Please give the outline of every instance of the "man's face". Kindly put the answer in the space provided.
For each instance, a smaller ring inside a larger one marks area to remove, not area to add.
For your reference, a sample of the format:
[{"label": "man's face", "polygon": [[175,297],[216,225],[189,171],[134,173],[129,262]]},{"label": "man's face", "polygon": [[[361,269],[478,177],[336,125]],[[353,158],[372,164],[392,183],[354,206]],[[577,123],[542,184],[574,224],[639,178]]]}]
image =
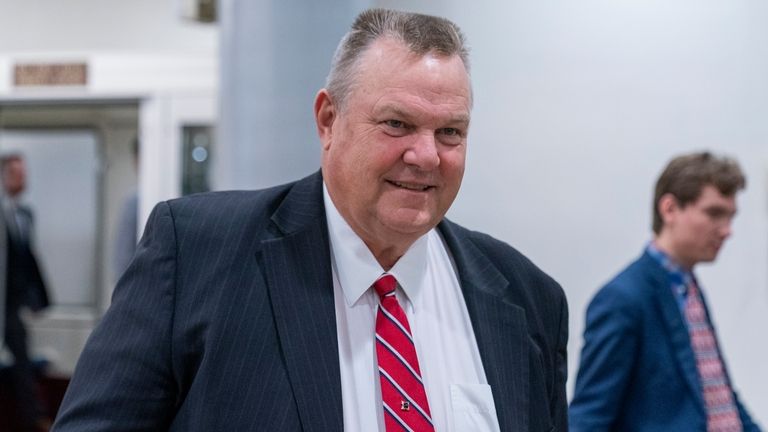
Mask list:
[{"label": "man's face", "polygon": [[438,224],[457,195],[464,172],[466,141],[470,118],[471,100],[469,77],[459,56],[448,57],[430,54],[421,57],[412,53],[402,43],[386,38],[377,41],[363,54],[352,90],[343,108],[334,105],[325,89],[319,93],[315,105],[318,127],[323,147],[322,163],[323,173],[331,198],[343,217],[371,249],[386,248],[398,243],[408,244]]},{"label": "man's face", "polygon": [[21,193],[25,189],[26,174],[24,162],[20,159],[15,159],[6,163],[6,164],[3,170],[2,179],[5,192],[12,197]]},{"label": "man's face", "polygon": [[679,260],[681,264],[691,267],[700,262],[710,262],[714,260],[724,242],[731,235],[731,222],[737,211],[735,196],[724,196],[713,185],[706,185],[702,190],[700,197],[695,201],[683,207],[678,206],[669,214],[664,227],[669,233],[674,249],[675,258]]}]

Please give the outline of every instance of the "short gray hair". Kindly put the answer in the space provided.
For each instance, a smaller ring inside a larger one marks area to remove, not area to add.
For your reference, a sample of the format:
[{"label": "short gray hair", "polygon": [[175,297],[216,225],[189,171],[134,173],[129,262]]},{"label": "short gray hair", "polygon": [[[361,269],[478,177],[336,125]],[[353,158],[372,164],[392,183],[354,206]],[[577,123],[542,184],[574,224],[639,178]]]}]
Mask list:
[{"label": "short gray hair", "polygon": [[465,38],[459,27],[447,19],[428,15],[383,9],[368,9],[358,15],[350,30],[340,41],[333,58],[330,71],[326,81],[326,88],[335,104],[340,107],[344,106],[347,98],[351,92],[359,60],[364,52],[376,41],[384,37],[390,37],[403,42],[414,54],[423,55],[433,52],[448,57],[458,54],[469,74],[469,52],[465,42]]}]

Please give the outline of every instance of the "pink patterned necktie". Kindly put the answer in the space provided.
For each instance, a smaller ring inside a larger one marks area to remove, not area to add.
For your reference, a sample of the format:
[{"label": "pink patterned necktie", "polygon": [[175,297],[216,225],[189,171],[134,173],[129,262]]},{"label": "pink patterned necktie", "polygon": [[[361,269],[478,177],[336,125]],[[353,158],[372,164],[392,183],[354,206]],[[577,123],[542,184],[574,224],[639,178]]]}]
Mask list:
[{"label": "pink patterned necktie", "polygon": [[690,283],[685,308],[685,315],[688,325],[691,342],[702,387],[707,415],[707,432],[739,432],[743,430],[739,415],[735,404],[732,390],[727,378],[713,331],[708,319],[699,291],[694,283]]},{"label": "pink patterned necktie", "polygon": [[397,283],[393,275],[385,274],[374,283],[374,288],[381,299],[376,318],[376,349],[386,430],[390,432],[397,431],[433,432],[434,428],[410,328],[406,315],[396,298],[395,293]]}]

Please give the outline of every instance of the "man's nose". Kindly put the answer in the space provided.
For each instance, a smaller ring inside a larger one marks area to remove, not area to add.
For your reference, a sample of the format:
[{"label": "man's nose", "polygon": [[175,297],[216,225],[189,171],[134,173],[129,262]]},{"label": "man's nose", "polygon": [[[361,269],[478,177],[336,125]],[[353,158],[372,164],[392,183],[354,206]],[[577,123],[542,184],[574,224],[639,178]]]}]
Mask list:
[{"label": "man's nose", "polygon": [[416,166],[420,169],[426,171],[432,170],[438,167],[440,163],[436,138],[434,130],[429,132],[419,133],[414,136],[414,140],[408,149],[404,152],[403,159],[405,163]]},{"label": "man's nose", "polygon": [[731,236],[732,232],[732,222],[730,219],[726,221],[720,226],[719,233],[722,238],[725,239]]}]

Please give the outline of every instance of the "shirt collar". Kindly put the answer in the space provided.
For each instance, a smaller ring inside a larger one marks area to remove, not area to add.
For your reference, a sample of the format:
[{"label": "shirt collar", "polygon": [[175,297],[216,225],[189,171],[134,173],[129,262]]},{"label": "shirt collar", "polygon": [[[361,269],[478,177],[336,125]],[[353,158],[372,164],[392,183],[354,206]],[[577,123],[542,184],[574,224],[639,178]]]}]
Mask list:
[{"label": "shirt collar", "polygon": [[[324,200],[326,217],[328,224],[329,238],[337,276],[346,300],[347,306],[351,306],[358,302],[363,295],[385,271],[362,240],[352,229],[336,208],[329,195],[325,183],[323,183]],[[418,238],[388,272],[394,276],[413,307],[417,307],[421,286],[426,273],[428,245],[428,239],[426,234]]]},{"label": "shirt collar", "polygon": [[687,287],[695,281],[692,271],[684,267],[678,263],[668,254],[660,249],[658,247],[654,241],[650,241],[646,248],[647,253],[667,271],[671,283],[675,286]]}]

